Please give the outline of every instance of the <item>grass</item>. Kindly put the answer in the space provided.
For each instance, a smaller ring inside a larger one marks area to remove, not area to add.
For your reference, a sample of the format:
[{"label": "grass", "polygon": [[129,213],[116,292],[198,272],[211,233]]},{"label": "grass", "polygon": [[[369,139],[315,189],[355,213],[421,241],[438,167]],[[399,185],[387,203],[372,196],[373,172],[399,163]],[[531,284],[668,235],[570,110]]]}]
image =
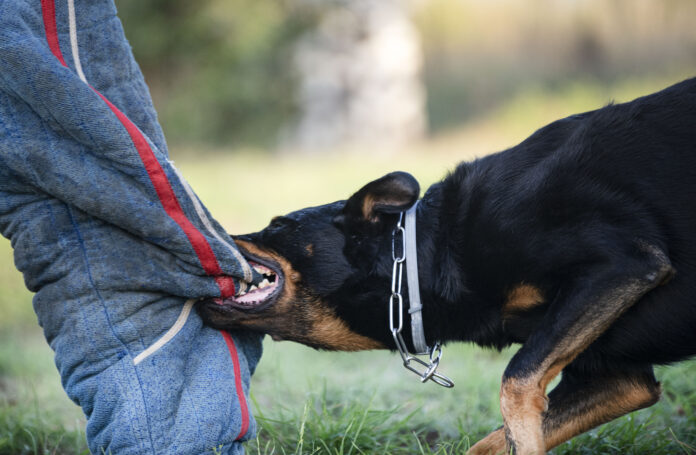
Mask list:
[{"label": "grass", "polygon": [[36,400],[28,404],[18,405],[5,399],[0,402],[0,453],[20,455],[27,454],[90,454],[85,442],[84,431],[77,429],[67,429],[56,415],[47,415]]},{"label": "grass", "polygon": [[[462,344],[446,346],[441,369],[457,383],[451,390],[423,383],[402,368],[397,356],[385,352],[323,353],[290,343],[274,343],[266,339],[264,356],[252,381],[252,405],[259,424],[258,436],[247,444],[247,453],[259,455],[322,454],[330,455],[367,454],[460,454],[501,423],[498,401],[499,379],[513,350],[497,353]],[[267,155],[249,151],[230,155],[179,150],[174,155],[178,165],[209,208],[230,232],[246,232],[262,228],[272,216],[298,208],[347,197],[366,181],[398,168],[414,173],[424,188],[444,175],[457,161],[483,155],[516,143],[534,129],[554,119],[604,104],[612,93],[619,102],[650,92],[681,79],[679,74],[669,79],[636,80],[608,88],[593,83],[573,84],[548,93],[537,89],[513,99],[498,111],[467,126],[399,153],[335,153],[318,156]],[[65,397],[48,348],[31,308],[31,296],[11,262],[9,242],[1,240],[0,249],[0,454],[87,454],[84,438],[84,418],[80,410]],[[635,413],[576,438],[554,450],[553,454],[694,454],[696,445],[696,361],[657,370],[664,389],[662,400],[652,408]]]},{"label": "grass", "polygon": [[[498,407],[499,380],[512,350],[497,353],[462,344],[447,346],[441,369],[455,380],[456,388],[449,390],[429,384],[424,385],[403,369],[395,355],[380,352],[356,353],[321,353],[287,343],[267,343],[264,358],[254,380],[253,404],[261,427],[258,437],[248,447],[250,454],[283,454],[310,453],[339,455],[351,453],[428,454],[459,454],[502,423]],[[696,445],[696,391],[693,386],[696,365],[694,361],[658,370],[658,377],[663,383],[664,391],[662,400],[652,408],[632,414],[572,440],[553,451],[558,454],[692,454]]]}]

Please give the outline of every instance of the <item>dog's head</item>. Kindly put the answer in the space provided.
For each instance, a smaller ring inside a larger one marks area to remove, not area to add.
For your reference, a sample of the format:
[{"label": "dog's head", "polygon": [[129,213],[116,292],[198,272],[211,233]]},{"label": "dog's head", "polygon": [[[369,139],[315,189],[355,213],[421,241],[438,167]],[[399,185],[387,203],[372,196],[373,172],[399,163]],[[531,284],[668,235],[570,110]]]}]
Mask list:
[{"label": "dog's head", "polygon": [[391,237],[400,213],[411,207],[417,199],[420,191],[418,183],[409,173],[393,172],[366,185],[347,200],[301,210],[273,219],[268,227],[256,233],[234,237],[236,243],[251,265],[267,277],[264,282],[240,295],[221,301],[205,301],[198,304],[199,313],[208,324],[220,329],[250,329],[270,334],[273,338],[296,341],[316,348],[338,350],[356,350],[394,347],[388,325],[388,300],[390,293],[392,268]]}]

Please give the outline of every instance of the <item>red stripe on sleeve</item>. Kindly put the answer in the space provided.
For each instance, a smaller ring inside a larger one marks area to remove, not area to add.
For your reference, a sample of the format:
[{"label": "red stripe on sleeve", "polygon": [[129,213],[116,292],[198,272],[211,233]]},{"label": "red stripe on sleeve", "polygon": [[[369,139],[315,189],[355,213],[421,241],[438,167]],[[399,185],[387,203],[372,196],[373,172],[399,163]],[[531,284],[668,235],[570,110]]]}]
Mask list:
[{"label": "red stripe on sleeve", "polygon": [[42,12],[46,39],[50,49],[53,54],[60,62],[63,66],[67,66],[60,50],[55,14],[55,5],[54,0],[41,0]]},{"label": "red stripe on sleeve", "polygon": [[[235,289],[232,277],[222,275],[221,269],[212,249],[203,234],[195,228],[185,215],[165,173],[145,138],[137,127],[114,105],[93,87],[91,88],[102,98],[126,129],[138,153],[165,211],[183,230],[197,255],[202,266],[207,274],[214,276],[223,298],[234,295]],[[233,365],[236,393],[239,400],[242,420],[240,431],[236,439],[241,439],[249,429],[250,419],[248,407],[243,388],[239,358],[235,344],[231,336],[225,332],[221,332],[228,348]],[[54,0],[41,0],[42,12],[47,42],[51,51],[63,66],[67,66],[64,60],[60,49],[55,16],[55,5]]]},{"label": "red stripe on sleeve", "polygon": [[[114,113],[123,125],[130,136],[166,213],[180,226],[186,235],[195,251],[204,269],[208,275],[215,276],[221,275],[222,271],[212,250],[207,240],[199,230],[194,227],[183,211],[164,171],[146,140],[137,127],[114,105],[100,93],[95,90]],[[225,293],[224,298],[234,294],[234,285],[225,282],[225,286],[220,291]]]},{"label": "red stripe on sleeve", "polygon": [[232,359],[234,372],[236,393],[239,399],[242,417],[242,421],[240,431],[235,440],[240,440],[247,432],[249,428],[249,412],[243,388],[241,376],[241,369],[235,344],[233,339],[230,334],[224,331],[220,331],[226,343]]},{"label": "red stripe on sleeve", "polygon": [[[191,222],[186,216],[163,169],[142,133],[129,118],[93,87],[91,87],[109,107],[123,125],[131,139],[145,168],[165,212],[179,225],[186,235],[206,273],[215,277],[215,281],[220,289],[220,295],[224,298],[234,295],[235,291],[234,284],[232,277],[222,275],[222,271],[213,251],[205,237]],[[249,408],[247,404],[242,383],[242,371],[239,361],[239,355],[231,335],[226,332],[221,332],[229,351],[234,371],[235,387],[240,409],[242,414],[242,422],[237,439],[241,439],[249,429]],[[54,0],[41,0],[41,7],[48,46],[53,54],[63,66],[67,67],[60,48],[56,23],[56,10]]]},{"label": "red stripe on sleeve", "polygon": [[[144,136],[130,119],[97,90],[91,87],[102,99],[114,113],[125,128],[131,139],[138,153],[160,201],[165,211],[183,230],[194,250],[203,268],[208,275],[216,277],[216,282],[220,290],[221,297],[225,298],[234,295],[235,287],[231,277],[222,276],[222,270],[209,243],[203,234],[192,224],[183,211],[168,179],[164,171]],[[57,31],[54,0],[41,0],[42,12],[47,42],[51,51],[63,66],[67,66],[61,53]]]}]

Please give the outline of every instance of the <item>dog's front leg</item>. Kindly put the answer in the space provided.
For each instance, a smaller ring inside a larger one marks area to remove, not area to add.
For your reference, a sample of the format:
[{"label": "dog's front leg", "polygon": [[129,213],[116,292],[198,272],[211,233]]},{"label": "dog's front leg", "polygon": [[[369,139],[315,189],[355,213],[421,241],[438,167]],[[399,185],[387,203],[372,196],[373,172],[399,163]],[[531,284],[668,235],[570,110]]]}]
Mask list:
[{"label": "dog's front leg", "polygon": [[[549,395],[549,408],[543,417],[543,433],[545,449],[549,450],[577,435],[597,426],[610,421],[627,413],[650,406],[658,400],[660,395],[660,386],[656,381],[651,367],[638,368],[627,371],[598,372],[574,371],[571,364],[563,372],[562,380]],[[476,444],[469,450],[468,455],[502,455],[509,454],[504,429],[501,427]]]},{"label": "dog's front leg", "polygon": [[547,449],[544,438],[543,419],[548,406],[546,387],[553,378],[596,339],[622,314],[646,293],[670,277],[673,271],[667,256],[659,249],[641,243],[627,257],[607,258],[598,265],[585,269],[585,273],[563,289],[551,304],[548,312],[540,325],[511,360],[503,375],[500,397],[500,402],[507,445],[506,454],[511,450],[518,455],[543,454]]}]

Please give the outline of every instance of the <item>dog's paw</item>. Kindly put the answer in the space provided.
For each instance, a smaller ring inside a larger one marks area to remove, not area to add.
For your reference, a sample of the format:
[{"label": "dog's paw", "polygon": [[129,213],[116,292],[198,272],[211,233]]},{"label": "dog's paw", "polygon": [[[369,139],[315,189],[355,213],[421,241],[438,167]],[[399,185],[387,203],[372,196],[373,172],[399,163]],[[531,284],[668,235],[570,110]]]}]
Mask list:
[{"label": "dog's paw", "polygon": [[466,452],[466,455],[503,455],[509,453],[506,442],[505,434],[503,428],[499,428],[491,433],[473,446]]}]

